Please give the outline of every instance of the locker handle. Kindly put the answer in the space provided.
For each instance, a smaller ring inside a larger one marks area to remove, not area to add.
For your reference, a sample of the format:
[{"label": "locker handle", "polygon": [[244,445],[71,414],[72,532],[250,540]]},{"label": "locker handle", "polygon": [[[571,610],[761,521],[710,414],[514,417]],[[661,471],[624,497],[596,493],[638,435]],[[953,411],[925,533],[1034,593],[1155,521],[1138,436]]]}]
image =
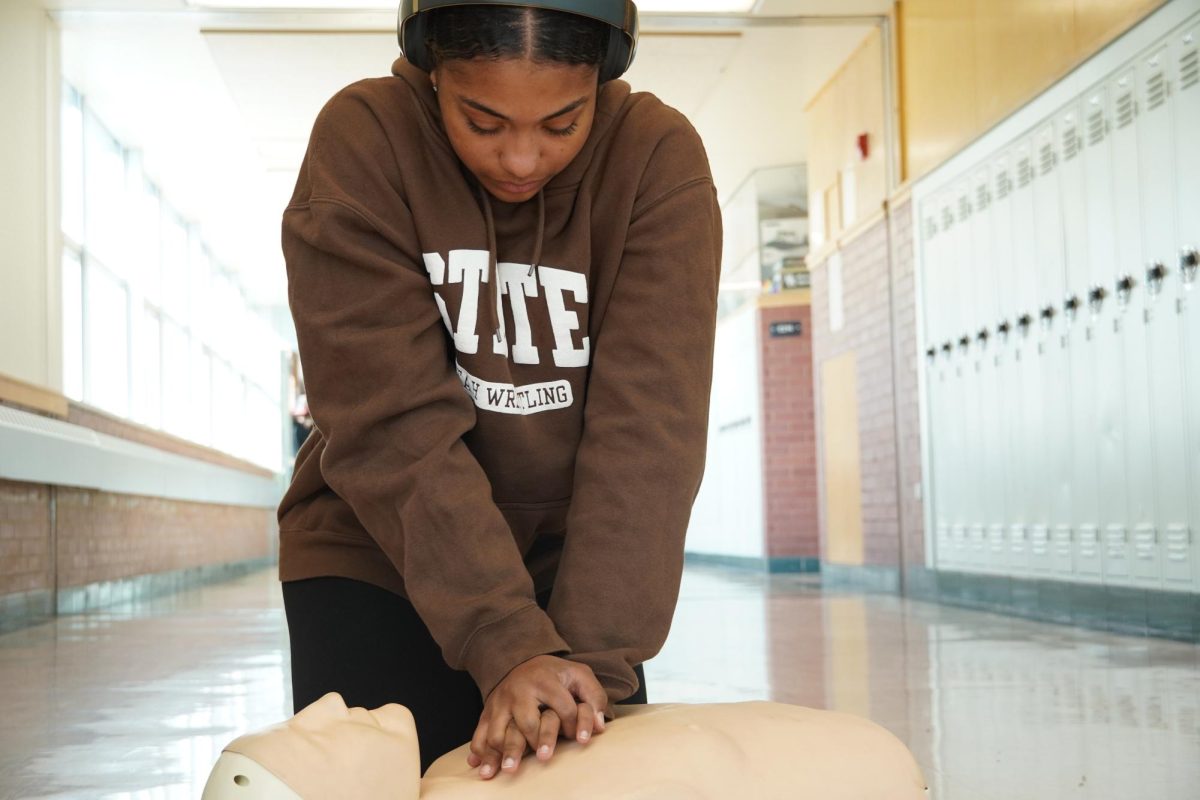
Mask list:
[{"label": "locker handle", "polygon": [[1162,283],[1168,271],[1162,262],[1151,262],[1146,269],[1146,278],[1148,289],[1153,293],[1158,293],[1161,289]]},{"label": "locker handle", "polygon": [[934,347],[929,347],[926,352],[927,359],[931,361],[936,357],[937,349]]},{"label": "locker handle", "polygon": [[1074,319],[1080,306],[1080,298],[1076,295],[1070,295],[1063,302],[1063,310],[1068,319]]},{"label": "locker handle", "polygon": [[1117,293],[1118,301],[1122,307],[1129,304],[1133,289],[1136,285],[1136,281],[1132,276],[1127,274],[1117,280],[1115,286]]},{"label": "locker handle", "polygon": [[964,335],[958,341],[958,346],[964,350],[969,349],[970,338]]},{"label": "locker handle", "polygon": [[1018,326],[1024,331],[1026,329],[1031,325],[1032,321],[1031,315],[1027,314],[1022,314],[1017,321]]},{"label": "locker handle", "polygon": [[942,352],[949,354],[952,350],[953,346],[951,342],[948,341],[942,344]]},{"label": "locker handle", "polygon": [[985,345],[990,336],[989,332],[987,328],[983,328],[978,331],[976,335],[976,340]]},{"label": "locker handle", "polygon": [[1052,305],[1047,305],[1040,310],[1040,317],[1043,322],[1050,322],[1056,314],[1056,308]]},{"label": "locker handle", "polygon": [[1093,313],[1098,313],[1108,293],[1104,286],[1096,285],[1089,290],[1088,297],[1088,303]]},{"label": "locker handle", "polygon": [[1179,258],[1179,264],[1183,281],[1187,284],[1193,283],[1196,276],[1198,264],[1200,264],[1200,252],[1195,248],[1185,248],[1181,250]]},{"label": "locker handle", "polygon": [[1008,320],[1002,320],[997,326],[997,332],[1006,338],[1012,328]]}]

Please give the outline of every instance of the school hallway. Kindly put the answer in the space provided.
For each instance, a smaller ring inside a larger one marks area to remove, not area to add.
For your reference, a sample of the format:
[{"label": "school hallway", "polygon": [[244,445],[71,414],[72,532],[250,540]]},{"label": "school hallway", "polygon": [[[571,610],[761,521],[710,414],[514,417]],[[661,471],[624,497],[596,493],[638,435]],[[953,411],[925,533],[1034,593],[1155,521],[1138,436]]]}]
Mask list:
[{"label": "school hallway", "polygon": [[[810,579],[701,567],[686,570],[676,621],[664,651],[645,666],[650,702],[731,702],[764,698],[867,715],[909,745],[929,782],[931,796],[943,800],[1015,800],[1019,798],[1193,798],[1200,777],[1200,648],[1191,644],[1087,631],[883,595],[823,591]],[[237,736],[290,717],[289,657],[279,585],[271,569],[233,580],[0,635],[0,696],[7,714],[0,738],[0,796],[8,798],[197,798],[221,747]]]}]

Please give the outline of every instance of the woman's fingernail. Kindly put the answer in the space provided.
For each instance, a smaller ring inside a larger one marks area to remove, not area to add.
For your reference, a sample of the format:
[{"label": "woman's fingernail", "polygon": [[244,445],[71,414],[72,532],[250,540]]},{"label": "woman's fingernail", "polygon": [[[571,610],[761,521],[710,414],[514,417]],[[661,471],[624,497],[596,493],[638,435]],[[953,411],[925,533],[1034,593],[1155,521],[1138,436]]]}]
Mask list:
[{"label": "woman's fingernail", "polygon": [[596,712],[597,727],[601,730],[603,730],[605,725],[605,720],[603,712]]},{"label": "woman's fingernail", "polygon": [[550,756],[550,749],[549,745],[542,745],[538,752],[540,756]]},{"label": "woman's fingernail", "polygon": [[486,778],[491,776],[492,772],[492,768],[490,764],[485,764],[480,770],[481,776]]},{"label": "woman's fingernail", "polygon": [[515,759],[511,757],[506,757],[503,761],[503,768],[512,768],[515,764]]},{"label": "woman's fingernail", "polygon": [[582,741],[587,741],[590,736],[590,731],[584,730],[579,732],[579,739]]}]

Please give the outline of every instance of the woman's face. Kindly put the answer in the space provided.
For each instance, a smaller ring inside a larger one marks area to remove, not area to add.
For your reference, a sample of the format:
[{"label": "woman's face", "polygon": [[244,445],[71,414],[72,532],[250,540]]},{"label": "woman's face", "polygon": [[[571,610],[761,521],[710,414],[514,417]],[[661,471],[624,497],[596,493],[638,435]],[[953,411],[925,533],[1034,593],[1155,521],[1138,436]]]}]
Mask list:
[{"label": "woman's face", "polygon": [[534,197],[540,188],[572,161],[587,139],[594,118],[598,67],[585,65],[542,64],[516,58],[495,61],[483,59],[453,60],[442,63],[431,73],[448,137],[459,158],[493,196],[504,202],[518,202]]}]

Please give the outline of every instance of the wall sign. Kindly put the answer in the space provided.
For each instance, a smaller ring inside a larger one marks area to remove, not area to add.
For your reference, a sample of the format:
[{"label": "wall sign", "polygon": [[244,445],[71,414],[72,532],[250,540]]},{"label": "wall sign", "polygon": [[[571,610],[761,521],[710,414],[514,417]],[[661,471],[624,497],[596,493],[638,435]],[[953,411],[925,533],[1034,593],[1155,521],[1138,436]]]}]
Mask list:
[{"label": "wall sign", "polygon": [[769,327],[771,337],[799,336],[802,335],[802,321],[772,322]]}]

